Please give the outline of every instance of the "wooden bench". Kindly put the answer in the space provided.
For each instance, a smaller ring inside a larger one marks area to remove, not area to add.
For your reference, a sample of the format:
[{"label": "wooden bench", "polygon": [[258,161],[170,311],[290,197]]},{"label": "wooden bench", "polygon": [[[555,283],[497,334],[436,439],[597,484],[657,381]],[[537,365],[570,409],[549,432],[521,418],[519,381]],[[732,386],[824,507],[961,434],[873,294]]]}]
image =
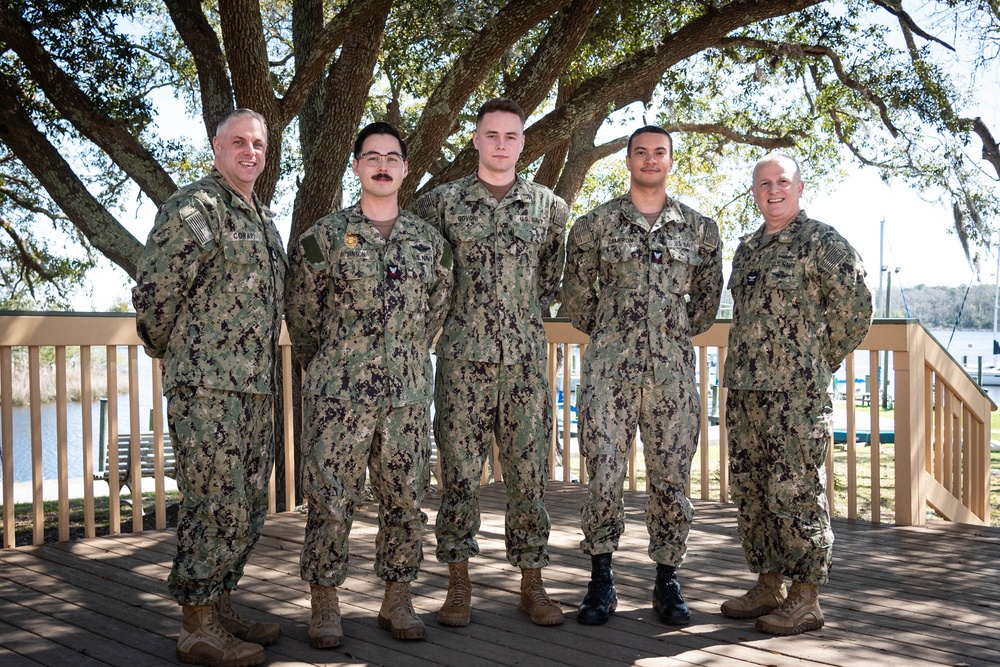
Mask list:
[{"label": "wooden bench", "polygon": [[[131,492],[131,477],[132,463],[130,447],[130,434],[119,434],[117,441],[118,447],[119,494],[124,487],[129,487]],[[154,478],[156,473],[155,464],[154,436],[152,432],[142,432],[140,436],[140,471],[141,477]],[[164,442],[163,451],[163,469],[165,477],[175,478],[176,470],[176,460],[169,434],[165,433],[163,437]],[[110,483],[110,463],[109,458],[112,454],[111,449],[105,447],[102,441],[100,444],[101,450],[108,449],[100,453],[100,463],[101,467],[94,475],[95,480]]]}]

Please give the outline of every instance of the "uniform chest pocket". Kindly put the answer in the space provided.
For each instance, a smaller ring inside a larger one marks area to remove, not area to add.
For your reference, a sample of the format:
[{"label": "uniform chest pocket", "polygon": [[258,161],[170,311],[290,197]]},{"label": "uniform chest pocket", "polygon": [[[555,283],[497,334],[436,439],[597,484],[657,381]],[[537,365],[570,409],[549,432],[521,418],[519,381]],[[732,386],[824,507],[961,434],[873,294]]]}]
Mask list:
[{"label": "uniform chest pocket", "polygon": [[529,218],[523,220],[519,220],[511,224],[507,245],[508,252],[516,258],[519,264],[527,266],[537,266],[539,259],[539,249],[544,240],[546,231],[541,219]]},{"label": "uniform chest pocket", "polygon": [[694,272],[697,266],[702,262],[695,247],[672,247],[668,249],[669,263],[667,274],[667,289],[676,294],[681,295],[689,293]]},{"label": "uniform chest pocket", "polygon": [[349,281],[354,281],[368,279],[378,275],[380,267],[378,259],[366,252],[361,253],[342,253],[339,259],[339,274],[342,279]]},{"label": "uniform chest pocket", "polygon": [[804,288],[805,280],[805,274],[803,265],[796,263],[789,263],[773,267],[768,270],[767,277],[768,285],[773,288],[788,292],[799,292]]},{"label": "uniform chest pocket", "polygon": [[236,241],[228,240],[222,244],[222,251],[225,263],[224,289],[229,292],[255,293],[260,294],[270,290],[269,256],[262,242],[243,240]]},{"label": "uniform chest pocket", "polygon": [[601,248],[601,263],[603,267],[602,275],[603,287],[611,289],[637,289],[639,272],[641,270],[640,261],[643,250],[638,244],[627,242],[608,243]]},{"label": "uniform chest pocket", "polygon": [[433,274],[434,258],[433,249],[428,243],[420,242],[415,242],[406,246],[403,253],[404,261],[404,266],[406,267],[407,277],[423,282],[429,281]]}]

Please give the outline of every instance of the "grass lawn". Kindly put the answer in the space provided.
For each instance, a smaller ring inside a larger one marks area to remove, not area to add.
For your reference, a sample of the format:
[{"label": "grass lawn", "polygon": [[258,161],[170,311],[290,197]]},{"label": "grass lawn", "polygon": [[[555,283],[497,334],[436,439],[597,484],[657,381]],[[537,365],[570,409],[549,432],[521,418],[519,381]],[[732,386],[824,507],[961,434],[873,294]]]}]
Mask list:
[{"label": "grass lawn", "polygon": [[[33,515],[31,503],[17,503],[14,508],[15,528],[15,542],[16,546],[31,545],[33,536],[32,525]],[[70,540],[84,537],[84,502],[82,498],[69,500],[69,512]],[[45,542],[58,542],[58,500],[44,502]],[[94,497],[95,528],[96,536],[109,535],[109,497]],[[175,491],[169,491],[165,494],[167,507],[167,528],[176,528],[176,510],[171,508],[179,501],[179,494]],[[151,530],[155,528],[155,516],[151,508],[155,502],[155,493],[143,493],[144,505],[147,509],[144,518],[144,529]],[[120,512],[121,520],[121,532],[126,533],[132,531],[132,505],[122,503]],[[0,536],[4,529],[0,526]]]}]

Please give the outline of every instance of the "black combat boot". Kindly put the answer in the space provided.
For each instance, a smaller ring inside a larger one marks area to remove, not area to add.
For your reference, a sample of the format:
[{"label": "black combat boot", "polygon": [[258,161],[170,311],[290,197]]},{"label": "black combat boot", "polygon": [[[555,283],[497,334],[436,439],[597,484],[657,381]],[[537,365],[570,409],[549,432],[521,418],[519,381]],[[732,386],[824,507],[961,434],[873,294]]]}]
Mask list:
[{"label": "black combat boot", "polygon": [[577,619],[579,623],[589,625],[600,625],[607,622],[611,613],[617,608],[617,598],[612,567],[612,552],[592,556],[592,571],[591,580],[588,586],[588,592],[579,608]]},{"label": "black combat boot", "polygon": [[683,625],[688,623],[690,618],[689,609],[682,596],[679,584],[676,579],[676,567],[658,564],[655,584],[652,597],[653,607],[662,622],[669,625]]}]

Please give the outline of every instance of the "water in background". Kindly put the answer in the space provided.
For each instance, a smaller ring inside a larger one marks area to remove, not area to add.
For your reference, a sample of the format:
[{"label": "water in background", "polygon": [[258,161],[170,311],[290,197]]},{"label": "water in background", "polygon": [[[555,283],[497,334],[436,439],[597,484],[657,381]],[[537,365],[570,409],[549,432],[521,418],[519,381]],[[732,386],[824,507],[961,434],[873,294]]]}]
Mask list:
[{"label": "water in background", "polygon": [[[956,331],[953,336],[951,330],[932,330],[932,334],[958,362],[974,371],[981,355],[984,367],[1000,362],[1000,358],[992,355],[992,331]],[[31,481],[31,454],[30,411],[27,406],[13,409],[14,482]],[[69,478],[83,477],[81,416],[83,407],[80,403],[70,403],[67,407],[67,461]],[[43,479],[57,479],[56,440],[56,404],[46,404],[41,407],[41,426]],[[149,416],[152,405],[152,371],[151,361],[141,350],[138,356],[138,372],[140,388],[139,430],[150,431]],[[102,464],[99,460],[100,404],[96,401],[90,406],[93,428],[92,438],[94,471]],[[128,394],[118,396],[118,433],[128,433],[130,428]],[[855,373],[860,385],[864,385],[866,375],[870,378],[868,353],[861,352],[855,355]],[[996,403],[1000,401],[1000,386],[984,387]],[[837,375],[839,383],[845,382],[843,365]]]},{"label": "water in background", "polygon": [[[26,482],[32,479],[31,454],[30,407],[14,407],[12,417],[13,445],[13,477],[15,482]],[[66,429],[67,433],[67,471],[70,479],[83,477],[83,453],[82,420],[83,403],[67,403]],[[41,435],[43,480],[55,480],[58,476],[56,447],[57,439],[57,414],[55,402],[41,406]],[[138,357],[139,399],[139,431],[150,431],[149,417],[152,406],[152,372],[151,359],[140,350]],[[104,462],[99,460],[100,412],[100,397],[89,406],[92,423],[93,465],[95,474]],[[128,433],[130,429],[129,397],[127,393],[118,397],[118,434]],[[127,368],[127,362],[119,361],[119,368]]]}]

